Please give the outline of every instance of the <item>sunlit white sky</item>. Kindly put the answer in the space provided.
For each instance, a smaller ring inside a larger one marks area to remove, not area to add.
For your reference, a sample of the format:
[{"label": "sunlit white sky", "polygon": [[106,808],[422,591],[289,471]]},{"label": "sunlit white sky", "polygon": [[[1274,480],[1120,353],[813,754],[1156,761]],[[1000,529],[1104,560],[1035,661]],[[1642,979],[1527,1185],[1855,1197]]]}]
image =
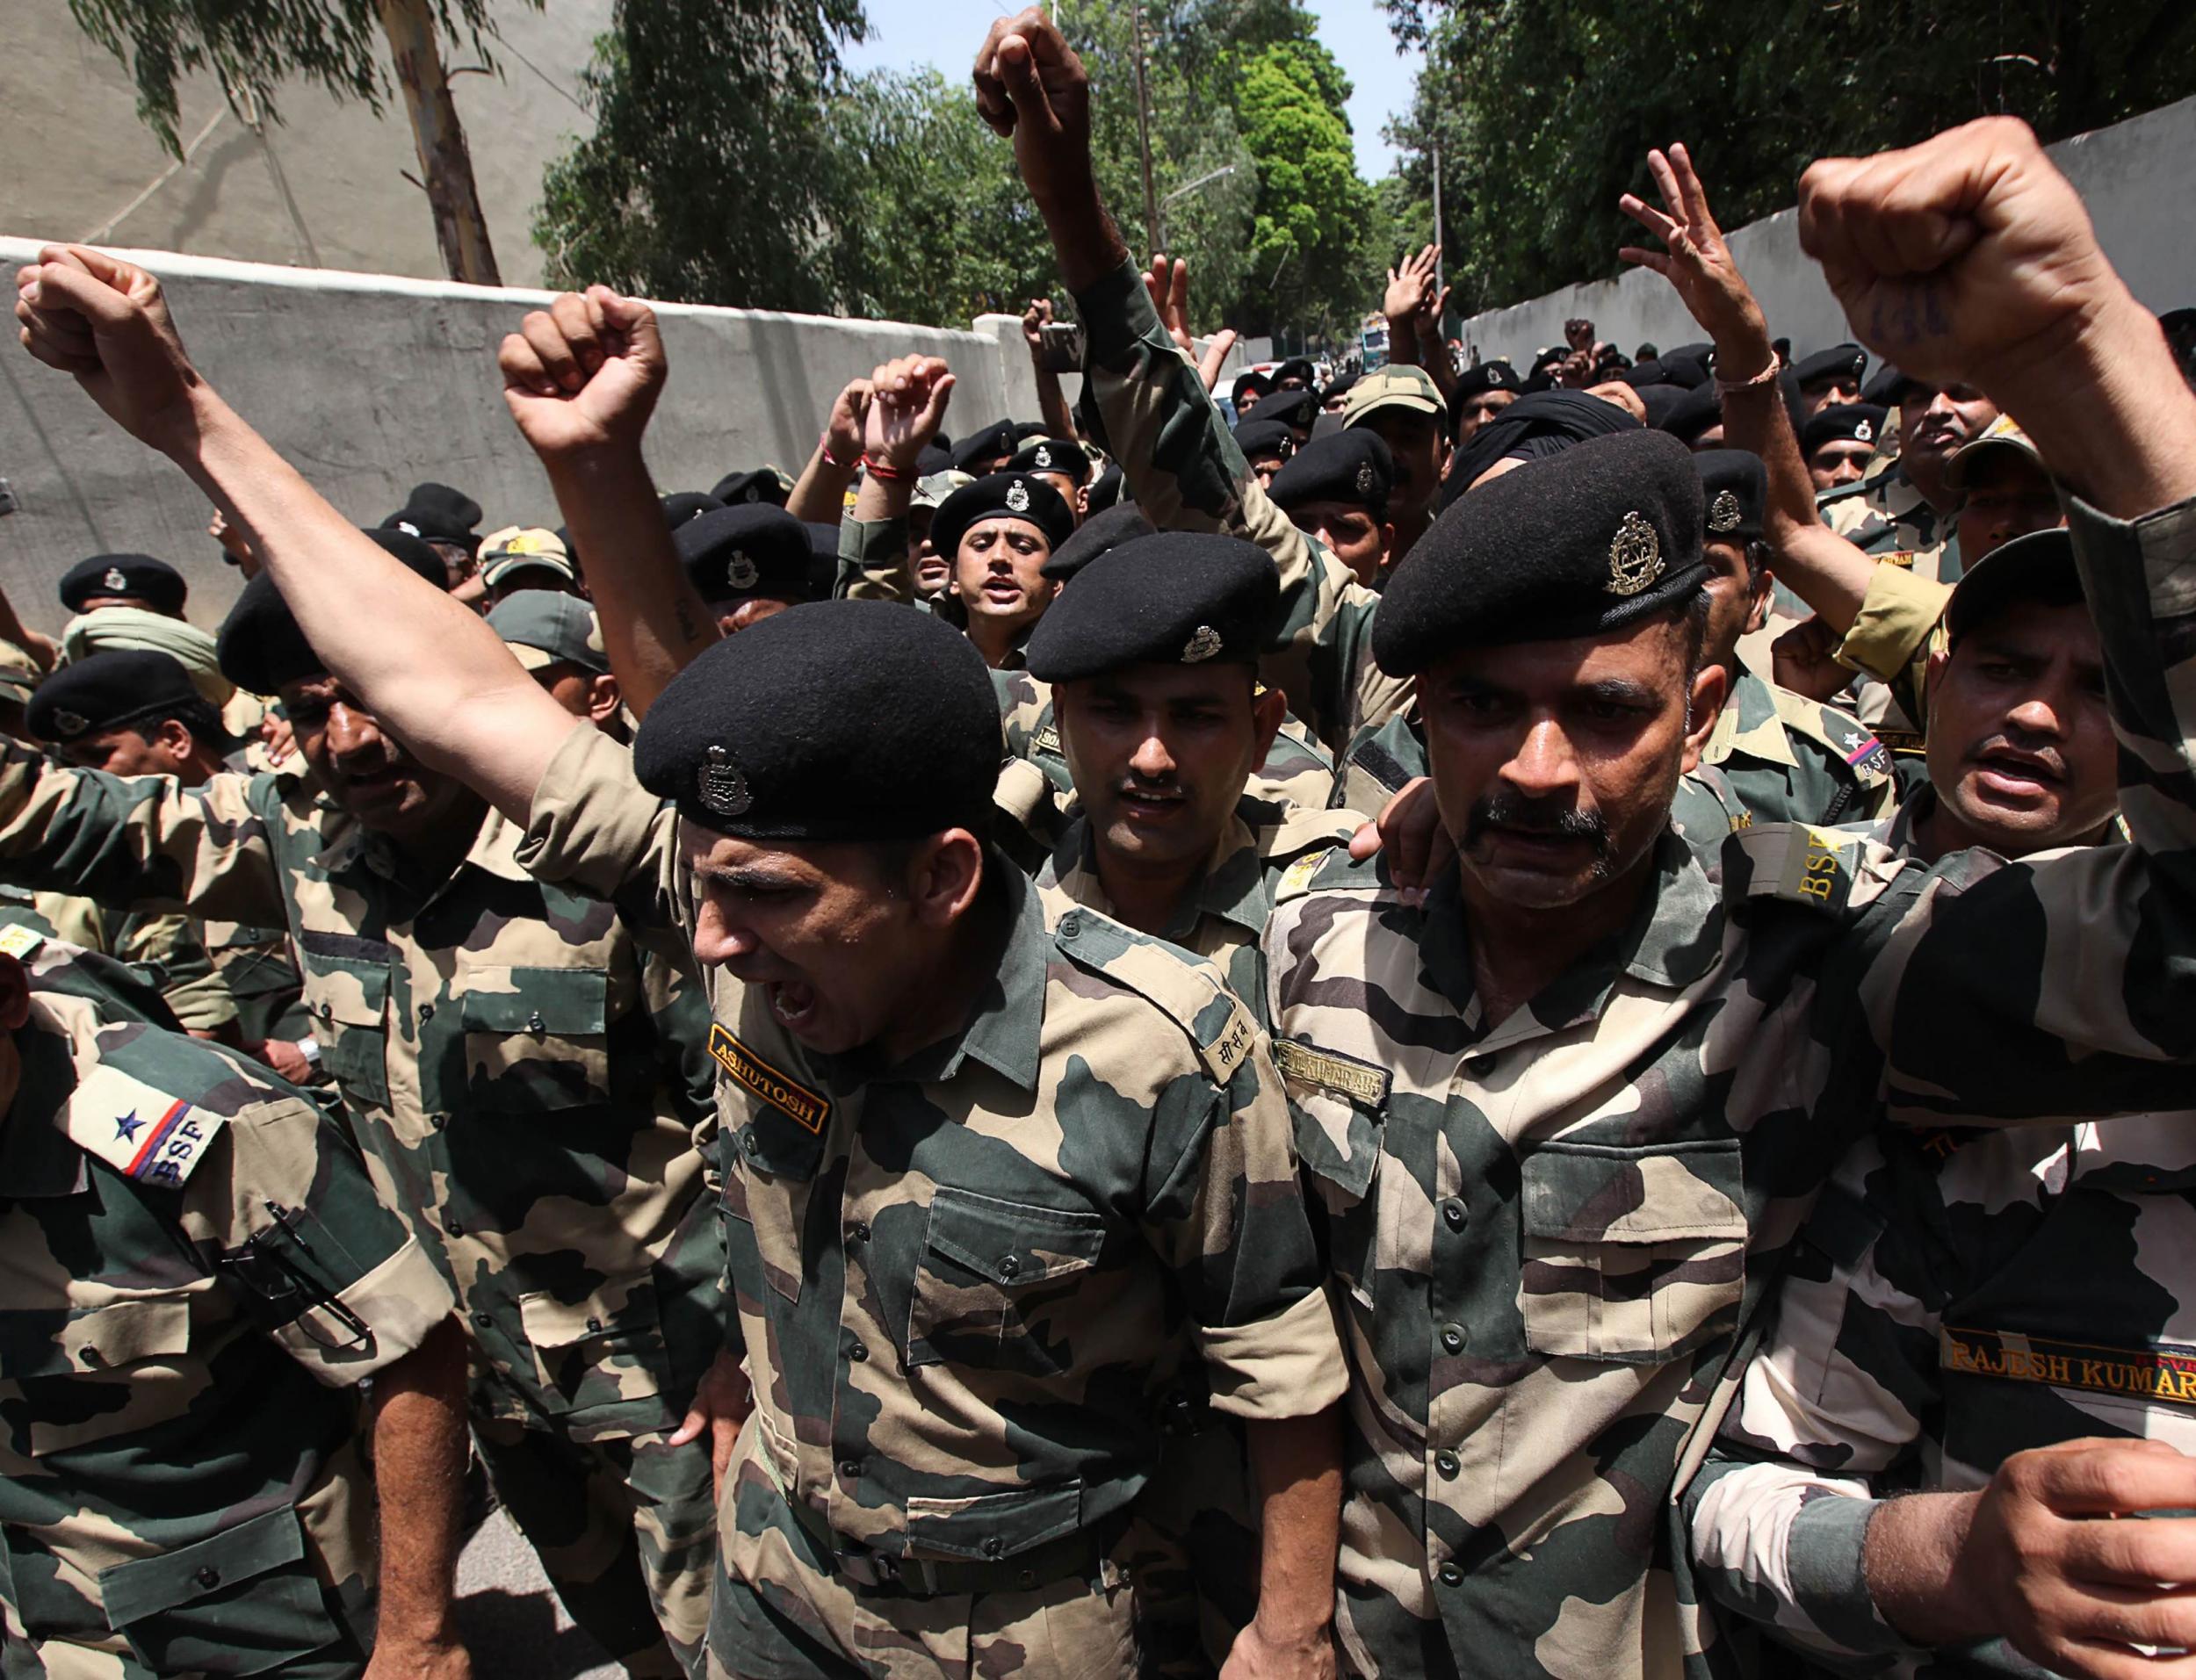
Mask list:
[{"label": "sunlit white sky", "polygon": [[[1408,108],[1419,59],[1398,57],[1384,15],[1373,0],[1307,0],[1307,9],[1318,17],[1318,37],[1341,64],[1354,90],[1347,108],[1360,172],[1370,180],[1388,173],[1395,155],[1380,134],[1387,119]],[[869,40],[843,54],[850,68],[911,68],[927,63],[956,78],[965,75],[992,18],[1020,9],[1019,0],[865,0],[870,27]]]}]

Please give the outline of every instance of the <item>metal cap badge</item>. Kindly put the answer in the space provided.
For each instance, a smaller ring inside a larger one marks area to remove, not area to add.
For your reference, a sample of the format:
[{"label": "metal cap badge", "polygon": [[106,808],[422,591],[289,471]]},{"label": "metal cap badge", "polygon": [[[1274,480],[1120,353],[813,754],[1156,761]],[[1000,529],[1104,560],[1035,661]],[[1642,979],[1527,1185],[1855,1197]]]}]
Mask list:
[{"label": "metal cap badge", "polygon": [[746,591],[754,588],[759,580],[760,573],[756,562],[743,551],[736,551],[726,566],[726,581],[728,588],[737,591]]},{"label": "metal cap badge", "polygon": [[1223,640],[1219,633],[1210,625],[1200,624],[1195,630],[1183,648],[1181,657],[1182,662],[1192,664],[1202,662],[1216,656],[1222,651]]},{"label": "metal cap badge", "polygon": [[705,753],[706,761],[697,774],[697,798],[704,807],[723,817],[737,817],[748,811],[753,800],[743,775],[723,746],[712,745]]},{"label": "metal cap badge", "polygon": [[128,586],[128,578],[119,567],[110,566],[103,574],[102,584],[108,590],[118,593],[126,592]]},{"label": "metal cap badge", "polygon": [[1717,492],[1708,510],[1706,523],[1710,533],[1723,534],[1737,529],[1743,521],[1743,512],[1738,500],[1733,492],[1727,489]]},{"label": "metal cap badge", "polygon": [[1608,593],[1621,596],[1635,595],[1651,586],[1664,573],[1665,566],[1658,537],[1653,526],[1636,510],[1627,513],[1610,544],[1608,553],[1610,577],[1606,588]]},{"label": "metal cap badge", "polygon": [[1026,484],[1022,480],[1017,479],[1009,486],[1005,497],[1005,506],[1013,512],[1019,513],[1026,512],[1030,505],[1030,499]]}]

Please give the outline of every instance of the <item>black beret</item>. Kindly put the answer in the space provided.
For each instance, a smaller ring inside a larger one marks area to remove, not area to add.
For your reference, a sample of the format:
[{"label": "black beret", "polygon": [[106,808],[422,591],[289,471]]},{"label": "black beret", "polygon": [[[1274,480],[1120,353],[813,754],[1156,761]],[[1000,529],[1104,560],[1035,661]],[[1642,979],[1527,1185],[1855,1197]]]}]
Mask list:
[{"label": "black beret", "polygon": [[1088,484],[1094,465],[1088,453],[1077,443],[1047,437],[1025,446],[1010,462],[1008,471],[1019,472],[1045,472],[1072,476],[1079,486]]},{"label": "black beret", "polygon": [[1308,387],[1317,384],[1317,373],[1315,365],[1308,357],[1290,357],[1281,362],[1272,371],[1271,378],[1276,388],[1284,381],[1291,378],[1298,379]]},{"label": "black beret", "polygon": [[1392,574],[1374,621],[1374,653],[1382,668],[1397,676],[1415,675],[1456,647],[1569,638],[1610,632],[1688,603],[1704,579],[1701,486],[1688,451],[1665,433],[1636,429],[1582,442],[1556,458],[1530,462],[1463,497],[1440,516]]},{"label": "black beret", "polygon": [[985,836],[1002,753],[999,709],[989,672],[972,642],[942,619],[892,602],[841,600],[795,605],[707,648],[668,686],[647,712],[634,745],[634,770],[648,790],[675,801],[682,817],[717,833],[756,840],[862,841],[914,838],[962,826]]},{"label": "black beret", "polygon": [[105,596],[126,596],[148,602],[155,611],[181,613],[188,592],[184,578],[170,564],[147,554],[129,552],[96,555],[74,564],[63,575],[59,585],[59,599],[73,612],[83,612],[85,600]]},{"label": "black beret", "polygon": [[1708,385],[1712,376],[1706,360],[1669,352],[1658,359],[1663,381],[1688,389],[1696,389]]},{"label": "black beret", "polygon": [[940,472],[953,470],[953,457],[950,448],[935,442],[921,451],[917,458],[916,470],[919,477],[929,477]]},{"label": "black beret", "polygon": [[[267,572],[248,581],[216,636],[216,657],[221,674],[239,688],[256,695],[274,695],[283,683],[324,674],[325,664],[312,648]],[[388,528],[365,530],[365,535],[439,591],[447,587],[447,570],[442,559],[422,538]]]},{"label": "black beret", "polygon": [[1451,393],[1451,409],[1454,414],[1463,400],[1493,390],[1520,391],[1524,384],[1524,378],[1507,362],[1498,360],[1475,364],[1459,375]]},{"label": "black beret", "polygon": [[178,709],[203,708],[206,704],[184,666],[170,654],[150,649],[120,649],[97,653],[61,667],[41,682],[29,702],[26,718],[33,732],[46,740],[64,745],[83,736],[117,728],[155,716],[173,716]]},{"label": "black beret", "polygon": [[1695,452],[1692,458],[1703,486],[1704,526],[1707,537],[1746,542],[1762,538],[1767,493],[1766,467],[1759,456],[1748,451],[1716,449]]},{"label": "black beret", "polygon": [[934,513],[929,535],[935,551],[952,562],[967,531],[986,519],[1002,516],[1023,519],[1036,525],[1045,535],[1049,548],[1057,550],[1075,530],[1074,515],[1057,492],[1040,479],[1024,473],[1001,472],[980,479],[955,491]]},{"label": "black beret", "polygon": [[1049,435],[1049,429],[1044,421],[1024,421],[1014,423],[1014,433],[1017,444],[1022,443]]},{"label": "black beret", "polygon": [[1723,422],[1720,398],[1713,386],[1704,385],[1691,391],[1672,407],[1660,423],[1660,429],[1688,444]]},{"label": "black beret", "polygon": [[1062,581],[1073,577],[1096,557],[1133,538],[1151,535],[1156,528],[1133,502],[1114,506],[1091,516],[1041,565],[1041,576]]},{"label": "black beret", "polygon": [[1715,349],[1711,342],[1694,342],[1676,347],[1662,353],[1658,359],[1665,361],[1680,360],[1698,365],[1705,373],[1711,363]]},{"label": "black beret", "polygon": [[803,521],[803,529],[808,543],[810,556],[804,599],[813,601],[830,599],[835,592],[839,565],[840,526],[837,523]]},{"label": "black beret", "polygon": [[1855,441],[1875,445],[1881,438],[1888,409],[1866,402],[1827,405],[1805,421],[1800,431],[1799,441],[1802,457],[1811,457],[1817,448],[1832,442]]},{"label": "black beret", "polygon": [[1622,381],[1636,388],[1669,382],[1669,375],[1659,360],[1653,358],[1643,358],[1618,375]]},{"label": "black beret", "polygon": [[1231,406],[1239,407],[1242,397],[1247,392],[1254,391],[1262,398],[1272,390],[1271,381],[1265,376],[1253,369],[1238,375],[1231,386]]},{"label": "black beret", "polygon": [[1234,439],[1246,461],[1277,456],[1285,462],[1296,451],[1295,432],[1279,421],[1261,421],[1246,417],[1235,430]]},{"label": "black beret", "polygon": [[1019,443],[1012,421],[1001,420],[983,428],[961,442],[952,451],[952,466],[957,470],[976,473],[986,464],[994,460],[1009,458],[1018,451]]},{"label": "black beret", "polygon": [[1361,376],[1358,372],[1351,371],[1340,374],[1325,387],[1321,393],[1322,407],[1346,395],[1357,382]]},{"label": "black beret", "polygon": [[1904,388],[1910,382],[1896,366],[1887,363],[1881,365],[1876,372],[1863,386],[1861,395],[1865,403],[1887,408],[1899,405]]},{"label": "black beret", "polygon": [[1276,392],[1264,398],[1242,418],[1245,425],[1271,422],[1281,423],[1296,430],[1308,431],[1316,422],[1319,410],[1319,398],[1308,388]]},{"label": "black beret", "polygon": [[475,501],[452,487],[429,480],[414,487],[404,506],[382,523],[382,527],[424,539],[444,542],[466,548],[469,552],[477,550],[479,537],[475,530],[482,517],[482,509]]},{"label": "black beret", "polygon": [[751,471],[729,472],[711,487],[709,494],[723,506],[760,501],[784,507],[791,492],[777,470],[766,467]]},{"label": "black beret", "polygon": [[757,595],[797,601],[810,598],[811,544],[802,522],[775,504],[758,502],[708,510],[682,524],[673,535],[674,544],[690,581],[705,602],[713,602]]},{"label": "black beret", "polygon": [[1329,501],[1354,505],[1381,515],[1386,511],[1394,478],[1394,459],[1386,442],[1368,426],[1346,429],[1306,444],[1275,476],[1268,493],[1278,506],[1289,513],[1311,502]]},{"label": "black beret", "polygon": [[669,494],[661,498],[661,505],[668,529],[675,533],[690,522],[706,513],[717,510],[728,505],[712,494],[686,492]]},{"label": "black beret", "polygon": [[2048,606],[2070,606],[2085,601],[2070,531],[2062,527],[2028,533],[2002,544],[1967,568],[1954,588],[1945,609],[1947,635],[1955,641],[2009,604],[2026,601]]},{"label": "black beret", "polygon": [[1116,462],[1108,465],[1091,485],[1086,501],[1086,516],[1094,516],[1119,505],[1124,481],[1123,471]]},{"label": "black beret", "polygon": [[1278,572],[1263,550],[1241,539],[1217,534],[1166,532],[1130,539],[1094,559],[1040,618],[1025,647],[1028,670],[1040,681],[1051,683],[1077,680],[1138,664],[1198,664],[1215,661],[1255,666],[1268,639],[1279,606]]},{"label": "black beret", "polygon": [[1842,377],[1859,384],[1867,364],[1867,353],[1858,345],[1847,342],[1817,352],[1798,362],[1791,370],[1802,386]]}]

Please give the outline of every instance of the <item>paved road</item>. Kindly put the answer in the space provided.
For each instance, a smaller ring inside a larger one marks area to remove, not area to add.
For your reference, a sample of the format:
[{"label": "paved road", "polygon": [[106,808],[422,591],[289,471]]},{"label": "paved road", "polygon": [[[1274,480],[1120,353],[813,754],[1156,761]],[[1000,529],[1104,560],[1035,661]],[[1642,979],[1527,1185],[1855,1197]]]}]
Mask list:
[{"label": "paved road", "polygon": [[551,1592],[533,1552],[500,1510],[485,1523],[461,1556],[458,1576],[458,1619],[471,1656],[475,1680],[618,1680],[624,1671],[606,1660],[597,1646],[570,1622]]}]

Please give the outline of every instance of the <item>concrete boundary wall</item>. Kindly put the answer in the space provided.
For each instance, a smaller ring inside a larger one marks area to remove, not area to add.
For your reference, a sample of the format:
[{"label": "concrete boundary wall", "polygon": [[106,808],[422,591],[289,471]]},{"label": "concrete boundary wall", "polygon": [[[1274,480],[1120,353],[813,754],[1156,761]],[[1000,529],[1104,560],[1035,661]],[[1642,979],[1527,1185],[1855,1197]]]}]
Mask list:
[{"label": "concrete boundary wall", "polygon": [[[160,277],[187,347],[214,386],[336,506],[363,523],[379,523],[418,480],[435,479],[466,489],[485,508],[484,531],[509,523],[560,524],[545,477],[507,415],[494,357],[500,339],[551,293],[129,250],[122,254]],[[1036,417],[1035,387],[1020,335],[660,303],[671,374],[648,434],[648,459],[662,490],[705,489],[726,472],[773,462],[798,474],[843,383],[892,357],[921,351],[946,358],[958,379],[946,429],[956,435],[1006,415]],[[65,616],[54,593],[60,575],[74,561],[98,552],[147,551],[177,565],[191,583],[191,618],[211,629],[238,587],[205,530],[209,508],[180,471],[119,432],[68,379],[33,361],[11,336],[0,351],[0,472],[19,506],[0,520],[0,581],[32,625],[55,631]],[[0,237],[9,270],[36,256],[33,242]]]},{"label": "concrete boundary wall", "polygon": [[[2196,155],[2196,98],[2055,144],[2048,151],[2084,197],[2105,249],[2142,302],[2159,313],[2196,302],[2196,208],[2186,191],[2187,169]],[[1703,337],[1666,282],[1650,271],[1634,270],[1615,280],[1571,286],[1520,305],[1483,313],[1464,321],[1460,337],[1482,357],[1506,356],[1523,369],[1541,347],[1562,343],[1564,320],[1581,316],[1594,321],[1598,335],[1630,355],[1643,340],[1665,349]],[[1795,211],[1787,210],[1730,234],[1732,251],[1762,303],[1773,335],[1789,337],[1799,357],[1849,337],[1844,319],[1817,269],[1798,247]],[[1711,160],[1702,160],[1712,199],[1716,185]]]}]

